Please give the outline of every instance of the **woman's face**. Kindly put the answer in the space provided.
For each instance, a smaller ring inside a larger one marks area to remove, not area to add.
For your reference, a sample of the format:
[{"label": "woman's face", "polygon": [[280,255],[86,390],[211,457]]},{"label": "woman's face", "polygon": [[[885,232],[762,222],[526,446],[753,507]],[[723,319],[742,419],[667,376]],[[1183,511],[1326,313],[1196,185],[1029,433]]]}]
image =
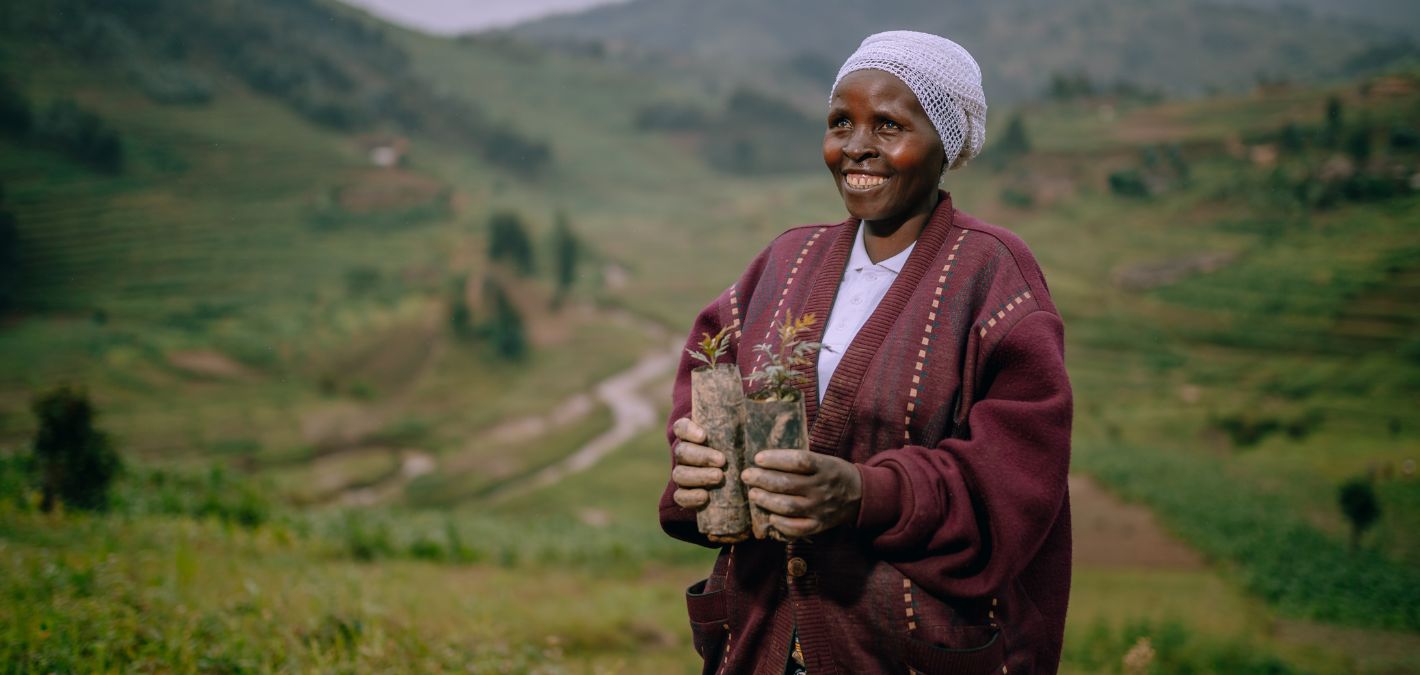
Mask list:
[{"label": "woman's face", "polygon": [[831,99],[823,145],[824,160],[851,215],[892,230],[919,215],[924,221],[936,204],[937,188],[944,162],[944,149],[935,129],[911,89],[894,75],[881,70],[865,69],[850,73],[841,80]]}]

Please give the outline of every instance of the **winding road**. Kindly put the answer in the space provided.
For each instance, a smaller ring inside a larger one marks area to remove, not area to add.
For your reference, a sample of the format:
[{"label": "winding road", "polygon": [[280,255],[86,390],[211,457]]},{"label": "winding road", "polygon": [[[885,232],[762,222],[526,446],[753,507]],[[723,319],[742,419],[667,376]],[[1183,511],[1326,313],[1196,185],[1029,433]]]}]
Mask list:
[{"label": "winding road", "polygon": [[666,349],[653,351],[645,355],[631,368],[605,380],[595,387],[595,397],[610,409],[613,415],[612,427],[591,440],[566,458],[535,473],[522,480],[505,484],[488,496],[491,501],[505,500],[552,485],[569,476],[589,469],[640,432],[659,424],[656,404],[646,398],[642,391],[648,384],[673,372],[679,361],[681,345],[677,339]]}]

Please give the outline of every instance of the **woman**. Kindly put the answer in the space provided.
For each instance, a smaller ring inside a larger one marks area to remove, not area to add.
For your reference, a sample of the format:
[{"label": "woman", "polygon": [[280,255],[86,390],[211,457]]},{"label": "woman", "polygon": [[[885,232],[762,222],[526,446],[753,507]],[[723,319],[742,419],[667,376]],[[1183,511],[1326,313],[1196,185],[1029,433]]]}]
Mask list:
[{"label": "woman", "polygon": [[[742,474],[751,500],[772,513],[771,523],[794,543],[752,540],[722,548],[710,577],[687,594],[696,649],[706,660],[705,673],[1051,673],[1058,667],[1070,576],[1070,533],[1066,485],[1072,398],[1063,362],[1063,328],[1037,264],[1018,237],[954,209],[949,195],[936,189],[944,173],[978,154],[985,136],[985,104],[978,65],[964,49],[943,37],[897,30],[868,37],[842,67],[832,92],[822,152],[851,218],[841,223],[790,228],[754,259],[739,280],[699,314],[689,344],[729,326],[732,356],[746,376],[756,366],[753,348],[788,311],[828,318],[815,327],[826,347],[800,387],[810,419],[810,450],[764,450]],[[723,482],[724,457],[703,444],[705,433],[689,420],[691,359],[685,358],[678,372],[669,432],[675,465],[659,509],[663,528],[675,538],[714,547],[696,528],[695,512],[707,502],[707,489]]]}]

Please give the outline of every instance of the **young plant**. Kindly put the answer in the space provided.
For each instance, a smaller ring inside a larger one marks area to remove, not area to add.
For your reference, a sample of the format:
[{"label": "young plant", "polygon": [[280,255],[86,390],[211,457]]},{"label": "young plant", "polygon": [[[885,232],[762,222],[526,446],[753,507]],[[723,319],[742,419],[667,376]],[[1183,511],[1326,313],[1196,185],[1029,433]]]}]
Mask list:
[{"label": "young plant", "polygon": [[760,343],[753,349],[764,357],[766,363],[753,371],[747,379],[749,383],[760,385],[755,397],[760,400],[798,400],[800,395],[795,385],[807,379],[803,369],[812,366],[812,354],[823,347],[823,343],[807,341],[803,338],[816,321],[815,315],[810,313],[795,317],[787,309],[784,320],[774,328],[778,338],[777,343]]},{"label": "young plant", "polygon": [[712,368],[717,365],[720,358],[727,354],[729,343],[729,327],[725,327],[712,337],[708,332],[702,334],[702,339],[700,343],[700,351],[686,350],[691,357],[700,361]]}]

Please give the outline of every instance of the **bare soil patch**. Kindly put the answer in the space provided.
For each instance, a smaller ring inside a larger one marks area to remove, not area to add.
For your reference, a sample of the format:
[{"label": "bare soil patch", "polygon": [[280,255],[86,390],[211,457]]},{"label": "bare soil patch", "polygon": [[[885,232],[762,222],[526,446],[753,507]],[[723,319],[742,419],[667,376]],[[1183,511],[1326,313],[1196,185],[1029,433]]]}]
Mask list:
[{"label": "bare soil patch", "polygon": [[170,365],[186,373],[209,379],[247,381],[256,379],[256,374],[245,366],[225,355],[212,350],[186,350],[167,353],[166,360]]},{"label": "bare soil patch", "polygon": [[1163,530],[1156,521],[1153,513],[1143,506],[1126,503],[1105,491],[1089,477],[1072,474],[1069,478],[1073,532],[1074,559],[1075,565],[1097,567],[1121,567],[1163,569],[1194,569],[1203,567],[1202,557]]}]

